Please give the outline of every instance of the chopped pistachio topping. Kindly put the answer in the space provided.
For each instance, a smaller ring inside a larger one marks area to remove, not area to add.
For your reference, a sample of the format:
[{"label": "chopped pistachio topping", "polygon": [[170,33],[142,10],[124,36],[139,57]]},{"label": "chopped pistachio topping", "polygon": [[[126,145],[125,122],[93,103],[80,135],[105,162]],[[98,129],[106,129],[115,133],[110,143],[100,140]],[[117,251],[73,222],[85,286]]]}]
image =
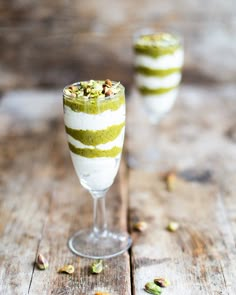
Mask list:
[{"label": "chopped pistachio topping", "polygon": [[157,47],[161,47],[166,48],[166,47],[175,46],[179,45],[179,40],[174,36],[168,33],[159,33],[155,34],[141,35],[136,42],[136,45],[145,46]]},{"label": "chopped pistachio topping", "polygon": [[159,56],[173,54],[178,50],[182,48],[181,44],[179,40],[179,39],[172,35],[167,33],[161,33],[157,34],[153,34],[141,35],[136,41],[134,45],[134,50],[136,54],[148,55],[154,58],[161,57]]},{"label": "chopped pistachio topping", "polygon": [[108,79],[104,80],[96,81],[95,80],[85,81],[77,83],[67,86],[64,90],[64,94],[72,99],[76,100],[76,98],[86,97],[89,99],[95,99],[107,97],[112,96],[118,93],[119,92],[119,88],[120,82],[115,83]]}]

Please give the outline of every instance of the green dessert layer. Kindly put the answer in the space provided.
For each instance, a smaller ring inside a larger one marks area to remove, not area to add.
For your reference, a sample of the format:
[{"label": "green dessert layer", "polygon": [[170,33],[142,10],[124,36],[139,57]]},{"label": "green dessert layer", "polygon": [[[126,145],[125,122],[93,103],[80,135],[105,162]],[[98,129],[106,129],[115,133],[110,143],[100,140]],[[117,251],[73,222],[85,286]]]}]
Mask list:
[{"label": "green dessert layer", "polygon": [[141,94],[144,95],[153,95],[158,94],[156,95],[163,94],[164,94],[178,87],[178,85],[173,86],[168,88],[162,88],[152,89],[145,87],[140,87],[138,88]]},{"label": "green dessert layer", "polygon": [[174,73],[179,73],[181,72],[181,68],[177,68],[163,69],[152,69],[147,67],[141,66],[137,66],[136,68],[135,66],[135,71],[138,73],[142,74],[146,76],[149,76],[164,77]]},{"label": "green dessert layer", "polygon": [[165,33],[158,33],[160,34],[156,34],[142,35],[137,39],[134,45],[134,51],[138,54],[142,54],[150,56],[155,58],[164,55],[170,54],[174,54],[177,50],[181,48],[180,42],[179,41],[175,36]]},{"label": "green dessert layer", "polygon": [[69,144],[69,148],[71,152],[78,155],[89,158],[104,157],[115,157],[119,155],[121,153],[122,149],[123,148],[117,147],[113,147],[112,149],[106,150],[93,149],[83,148],[78,148],[73,145],[70,142]]},{"label": "green dessert layer", "polygon": [[108,128],[101,130],[79,130],[70,128],[66,126],[65,126],[67,134],[71,136],[75,139],[80,141],[81,142],[86,145],[95,146],[109,142],[114,140],[118,137],[121,132],[121,131],[125,125],[125,121],[122,124],[109,126]]},{"label": "green dessert layer", "polygon": [[105,98],[102,100],[98,101],[94,99],[82,100],[78,99],[78,100],[64,97],[64,105],[70,107],[72,111],[79,112],[83,112],[89,114],[98,114],[108,110],[114,111],[118,109],[123,105],[125,104],[125,97],[124,95],[120,95],[114,99],[109,99]]},{"label": "green dessert layer", "polygon": [[138,54],[146,55],[150,56],[154,58],[156,58],[160,56],[171,54],[173,54],[181,47],[179,46],[175,48],[169,47],[171,48],[155,48],[144,46],[142,47],[135,47],[135,52]]},{"label": "green dessert layer", "polygon": [[66,86],[63,91],[63,99],[64,105],[70,108],[76,112],[82,112],[90,114],[98,114],[108,110],[114,111],[120,108],[121,105],[125,104],[125,99],[124,88],[120,82],[113,82],[108,79],[104,80],[96,80],[84,81]]}]

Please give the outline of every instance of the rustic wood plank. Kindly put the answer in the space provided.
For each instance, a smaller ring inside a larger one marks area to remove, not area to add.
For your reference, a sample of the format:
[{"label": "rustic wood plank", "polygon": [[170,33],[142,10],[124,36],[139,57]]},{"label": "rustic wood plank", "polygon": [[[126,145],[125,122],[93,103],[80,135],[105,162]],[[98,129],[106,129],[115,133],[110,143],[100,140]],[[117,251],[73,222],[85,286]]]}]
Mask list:
[{"label": "rustic wood plank", "polygon": [[[103,273],[97,276],[90,274],[89,269],[92,260],[79,258],[71,253],[67,247],[67,240],[79,228],[90,225],[92,221],[92,204],[88,193],[81,187],[73,169],[67,147],[62,119],[62,106],[57,92],[22,91],[24,92],[11,92],[3,99],[0,109],[2,126],[0,130],[1,138],[1,148],[0,163],[1,167],[0,226],[1,243],[0,248],[0,293],[5,295],[20,294],[93,294],[97,291],[105,291],[114,294],[131,294],[129,257],[128,252],[117,258],[106,261],[106,267]],[[111,224],[118,229],[127,229],[127,194],[123,186],[125,171],[125,166],[123,166],[120,175],[108,194],[108,218]],[[49,259],[49,270],[41,271],[34,267],[34,261],[38,252],[42,253]],[[58,268],[67,263],[72,263],[76,269],[72,276],[57,273]]]},{"label": "rustic wood plank", "polygon": [[[236,123],[235,86],[228,85],[214,87],[204,86],[183,86],[179,100],[174,109],[159,126],[155,127],[148,126],[142,118],[144,114],[135,91],[129,103],[128,113],[132,113],[128,125],[128,160],[131,167],[129,177],[130,215],[130,228],[137,219],[145,220],[149,225],[147,231],[141,234],[133,232],[134,244],[132,251],[132,266],[134,294],[145,294],[144,286],[147,281],[152,281],[155,276],[168,277],[173,285],[165,290],[165,294],[236,294],[236,288],[235,282],[236,276],[235,266],[236,262],[235,242],[236,238],[235,209],[235,182],[236,170],[235,165],[236,157],[235,140],[234,136]],[[175,170],[177,174],[176,186],[172,192],[167,191],[166,184],[163,178],[164,173],[170,170]],[[176,220],[180,225],[180,229],[173,234],[165,230],[169,220]],[[143,139],[142,124],[146,124],[145,127],[150,137],[150,142]],[[159,157],[153,157],[158,151]],[[139,161],[142,156],[143,162]]]},{"label": "rustic wood plank", "polygon": [[[127,136],[128,162],[132,167],[129,174],[130,214],[130,228],[137,217],[146,220],[149,224],[149,229],[143,234],[132,233],[135,243],[132,250],[134,294],[144,294],[143,287],[146,281],[151,280],[153,276],[167,276],[172,282],[172,286],[165,290],[165,294],[235,294],[235,241],[236,237],[235,210],[235,143],[236,125],[235,89],[234,85],[198,87],[194,86],[183,86],[177,106],[157,128],[147,128],[143,119],[143,112],[139,106],[136,93],[129,99]],[[57,99],[58,92],[22,92],[11,92],[1,101],[0,114],[1,119],[0,130],[1,153],[0,158],[0,218],[0,235],[1,239],[0,252],[0,294],[33,294],[92,294],[99,289],[106,290],[113,294],[130,294],[129,263],[128,255],[108,261],[104,274],[100,276],[92,276],[88,274],[89,260],[76,258],[68,251],[65,241],[81,224],[90,223],[91,203],[87,193],[81,188],[75,175],[68,155],[62,123],[57,116],[62,116],[60,104]],[[123,164],[120,178],[113,187],[108,197],[108,205],[111,209],[109,217],[117,227],[126,228],[126,217],[127,195],[126,189],[127,171]],[[142,124],[148,135],[154,134],[151,141],[154,146],[145,161],[153,160],[149,166],[139,164],[136,157],[142,155],[144,141],[147,149],[149,142],[143,140]],[[38,250],[42,252],[50,259],[50,268],[46,273],[33,268],[33,262]],[[175,190],[168,193],[162,175],[168,169],[176,169],[178,177]],[[57,268],[65,263],[73,263],[76,267],[76,272],[72,277],[55,273]],[[170,219],[176,219],[182,225],[177,233],[166,232],[165,227]],[[16,107],[19,99],[27,109]],[[154,158],[158,149],[160,157]]]}]

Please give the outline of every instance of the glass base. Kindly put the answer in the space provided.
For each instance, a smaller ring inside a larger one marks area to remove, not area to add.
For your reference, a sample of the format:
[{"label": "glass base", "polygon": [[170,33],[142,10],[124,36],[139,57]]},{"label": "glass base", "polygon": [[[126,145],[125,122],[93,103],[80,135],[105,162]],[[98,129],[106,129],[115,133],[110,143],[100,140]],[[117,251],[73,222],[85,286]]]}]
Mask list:
[{"label": "glass base", "polygon": [[132,240],[128,233],[124,232],[116,232],[104,231],[103,234],[96,234],[90,229],[86,229],[77,232],[69,239],[68,244],[70,250],[74,253],[80,256],[89,258],[98,259],[102,259],[114,257],[119,255],[126,251],[132,245]]}]

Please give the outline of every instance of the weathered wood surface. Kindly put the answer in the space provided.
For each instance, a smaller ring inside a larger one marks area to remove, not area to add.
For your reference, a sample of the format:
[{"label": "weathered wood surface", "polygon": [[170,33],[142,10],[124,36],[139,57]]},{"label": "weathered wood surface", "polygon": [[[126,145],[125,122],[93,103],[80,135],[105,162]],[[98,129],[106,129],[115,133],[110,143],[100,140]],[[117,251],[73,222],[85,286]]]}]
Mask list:
[{"label": "weathered wood surface", "polygon": [[[236,208],[235,204],[236,178],[236,126],[235,85],[226,85],[220,86],[208,86],[184,85],[174,109],[157,128],[148,126],[135,92],[131,93],[128,104],[126,146],[127,166],[123,161],[118,179],[109,193],[108,200],[109,221],[116,227],[125,229],[128,223],[134,242],[132,250],[122,256],[106,261],[107,267],[102,275],[94,276],[89,273],[90,260],[76,257],[67,248],[66,241],[71,234],[82,226],[91,224],[92,211],[89,195],[80,185],[72,166],[67,147],[62,120],[62,110],[59,91],[17,91],[7,92],[0,101],[0,233],[0,294],[9,295],[20,294],[91,294],[103,290],[112,294],[145,294],[143,288],[145,283],[157,276],[165,276],[170,279],[172,286],[163,290],[165,294],[184,294],[188,295],[209,294],[236,294],[236,252],[235,248],[236,230]],[[176,188],[171,192],[167,191],[163,176],[168,170],[175,170],[177,174]],[[47,271],[40,271],[34,267],[33,263],[38,252],[42,252],[49,260],[50,266]],[[73,263],[77,269],[73,275],[57,274],[57,268],[66,263]],[[132,231],[132,225],[137,220],[145,220],[148,224],[148,229],[142,234]],[[166,232],[165,227],[170,220],[179,221],[180,229],[174,233]]]},{"label": "weathered wood surface", "polygon": [[[236,294],[236,252],[235,245],[236,235],[235,224],[236,208],[236,165],[236,125],[235,86],[231,85],[223,87],[199,87],[186,86],[182,88],[179,100],[173,112],[157,127],[149,127],[149,135],[150,141],[144,140],[142,126],[148,123],[141,119],[144,114],[135,91],[129,103],[128,113],[132,112],[128,124],[128,160],[131,167],[129,174],[130,226],[137,220],[145,220],[149,225],[148,230],[141,235],[133,234],[135,241],[131,253],[134,294],[145,294],[143,287],[147,281],[152,281],[154,277],[167,277],[172,282],[172,286],[165,290],[165,294],[194,294]],[[171,170],[176,171],[177,175],[176,185],[173,191],[169,192],[163,179],[164,173]],[[167,232],[166,227],[169,221],[177,221],[180,225],[180,229],[174,233]],[[158,153],[159,157],[153,155]]]},{"label": "weathered wood surface", "polygon": [[[129,257],[127,253],[119,257],[107,261],[105,271],[99,276],[90,274],[91,259],[80,259],[71,253],[67,246],[67,240],[79,228],[91,225],[92,219],[92,204],[88,193],[81,187],[73,169],[69,155],[62,120],[61,94],[57,92],[24,92],[10,93],[3,98],[0,105],[1,137],[1,153],[0,160],[1,170],[0,213],[0,295],[45,294],[67,295],[72,294],[93,294],[97,291],[104,291],[114,294],[130,294],[130,276]],[[108,194],[109,222],[116,228],[126,229],[127,202],[125,171],[124,165],[121,170],[121,175]],[[49,260],[49,269],[45,271],[38,270],[34,265],[34,261],[38,252],[43,253]],[[71,276],[64,274],[58,274],[56,270],[65,264],[73,264],[76,272]]]},{"label": "weathered wood surface", "polygon": [[184,80],[189,81],[215,82],[222,81],[234,81],[236,75],[235,62],[234,64],[236,48],[234,37],[236,33],[235,20],[236,2],[232,0],[226,0],[190,1],[186,0],[177,1],[171,0],[152,0],[126,1],[109,1],[105,0],[97,1],[37,1],[21,0],[7,1],[1,0],[0,5],[0,90],[10,89],[14,87],[50,86],[54,85],[60,88],[66,84],[76,80],[108,77],[117,80],[126,81],[127,85],[132,84],[132,36],[139,29],[145,27],[153,27],[157,30],[165,30],[177,32],[183,37],[186,51],[185,57]]}]

